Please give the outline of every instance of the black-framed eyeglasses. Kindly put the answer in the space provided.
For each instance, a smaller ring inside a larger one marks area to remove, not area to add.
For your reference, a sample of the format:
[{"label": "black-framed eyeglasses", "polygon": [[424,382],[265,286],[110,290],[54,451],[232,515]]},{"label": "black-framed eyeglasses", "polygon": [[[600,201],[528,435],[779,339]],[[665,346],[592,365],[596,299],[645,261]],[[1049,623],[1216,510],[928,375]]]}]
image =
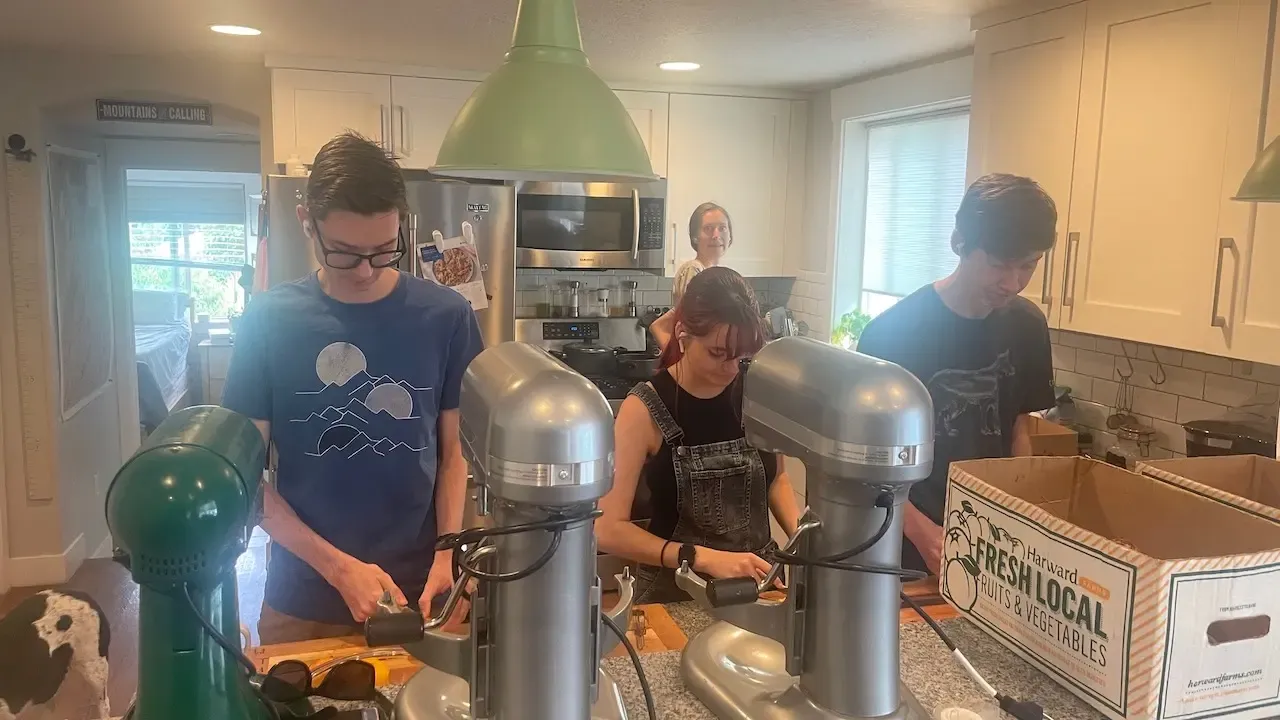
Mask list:
[{"label": "black-framed eyeglasses", "polygon": [[398,229],[396,249],[365,254],[334,250],[330,249],[325,243],[319,229],[319,223],[313,215],[311,222],[316,241],[323,254],[325,265],[334,269],[348,270],[358,268],[362,263],[367,261],[372,268],[378,269],[396,266],[405,255],[407,251],[403,231]]}]

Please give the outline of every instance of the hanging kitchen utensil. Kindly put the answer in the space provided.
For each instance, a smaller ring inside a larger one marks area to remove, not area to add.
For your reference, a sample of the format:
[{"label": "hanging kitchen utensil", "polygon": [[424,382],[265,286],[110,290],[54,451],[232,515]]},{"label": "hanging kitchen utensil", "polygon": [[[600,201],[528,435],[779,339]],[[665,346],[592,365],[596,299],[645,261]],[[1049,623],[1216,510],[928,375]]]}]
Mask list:
[{"label": "hanging kitchen utensil", "polygon": [[1137,420],[1133,415],[1133,402],[1134,388],[1131,382],[1134,371],[1132,363],[1122,345],[1122,349],[1128,370],[1124,371],[1117,367],[1116,374],[1121,378],[1118,386],[1115,406],[1112,413],[1107,419],[1107,425],[1109,429],[1116,430],[1124,426],[1137,424]]}]

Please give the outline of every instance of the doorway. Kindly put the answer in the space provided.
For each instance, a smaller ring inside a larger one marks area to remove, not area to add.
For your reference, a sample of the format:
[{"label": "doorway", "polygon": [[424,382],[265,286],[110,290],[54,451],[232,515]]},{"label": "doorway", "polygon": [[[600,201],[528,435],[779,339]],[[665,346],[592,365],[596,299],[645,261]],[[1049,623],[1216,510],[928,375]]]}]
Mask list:
[{"label": "doorway", "polygon": [[244,307],[239,281],[243,267],[254,259],[262,182],[260,148],[255,138],[228,139],[106,138],[107,212],[117,297],[131,310],[118,326],[117,337],[129,356],[120,358],[120,365],[136,371],[122,375],[120,402],[123,458],[131,455],[143,438],[171,412],[189,405],[217,402],[207,396],[203,357],[210,337],[227,337],[230,327]]},{"label": "doorway", "polygon": [[248,292],[245,286],[251,276],[258,244],[257,211],[262,195],[262,182],[259,174],[198,170],[126,169],[125,215],[130,262],[135,360],[137,364],[140,423],[144,435],[155,429],[169,413],[193,404],[218,402],[209,389],[206,351],[199,344],[206,341],[223,345],[245,306]]}]

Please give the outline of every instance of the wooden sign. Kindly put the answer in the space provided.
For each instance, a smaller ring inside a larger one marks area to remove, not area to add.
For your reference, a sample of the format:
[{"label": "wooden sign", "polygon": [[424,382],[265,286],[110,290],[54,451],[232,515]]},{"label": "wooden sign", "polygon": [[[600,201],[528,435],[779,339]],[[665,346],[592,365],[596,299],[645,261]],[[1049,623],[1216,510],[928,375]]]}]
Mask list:
[{"label": "wooden sign", "polygon": [[121,101],[97,99],[96,104],[97,120],[107,122],[136,122],[212,126],[212,106],[207,104],[130,101]]}]

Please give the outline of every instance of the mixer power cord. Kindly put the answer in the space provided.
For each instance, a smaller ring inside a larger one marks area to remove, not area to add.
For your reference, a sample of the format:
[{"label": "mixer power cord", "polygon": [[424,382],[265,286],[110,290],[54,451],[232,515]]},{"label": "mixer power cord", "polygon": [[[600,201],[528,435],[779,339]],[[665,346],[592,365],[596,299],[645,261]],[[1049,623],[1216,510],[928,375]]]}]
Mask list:
[{"label": "mixer power cord", "polygon": [[869,550],[887,534],[892,525],[894,517],[894,493],[885,490],[877,496],[875,506],[885,509],[885,515],[881,525],[871,538],[850,549],[833,555],[816,558],[810,558],[791,552],[776,550],[771,555],[772,561],[785,565],[815,567],[827,569],[899,576],[906,581],[927,577],[927,573],[889,565],[848,563],[847,560]]},{"label": "mixer power cord", "polygon": [[[817,558],[807,558],[791,553],[780,551],[774,553],[775,561],[783,564],[879,574],[897,575],[904,579],[918,579],[927,577],[927,573],[909,570],[894,566],[855,564],[844,561],[870,549],[887,534],[892,524],[894,515],[894,494],[888,490],[877,495],[875,506],[884,509],[885,517],[877,532],[869,539],[846,551],[833,555]],[[996,700],[1001,709],[1018,720],[1052,720],[1040,704],[1015,699],[997,692],[977,671],[942,627],[917,603],[902,591],[899,596],[939,637],[965,672],[983,691]]]},{"label": "mixer power cord", "polygon": [[[441,536],[437,541],[436,550],[451,550],[455,577],[460,576],[463,569],[480,580],[494,582],[511,582],[528,577],[546,565],[554,555],[560,544],[563,531],[575,525],[595,519],[603,513],[600,509],[593,509],[588,512],[576,515],[550,517],[546,520],[492,528],[473,528]],[[472,565],[468,558],[469,550],[491,538],[538,531],[551,532],[552,537],[546,550],[526,568],[516,571],[494,573],[481,570]],[[625,648],[634,667],[645,699],[646,709],[651,720],[657,720],[656,703],[637,651],[622,629],[602,611],[600,615],[602,623],[616,635]]]},{"label": "mixer power cord", "polygon": [[900,593],[901,600],[911,608],[938,636],[951,652],[953,656],[966,673],[983,691],[996,700],[1001,709],[1018,720],[1053,720],[1040,705],[1033,702],[1021,701],[998,692],[982,677],[938,622],[934,619],[914,600],[904,593]]},{"label": "mixer power cord", "polygon": [[[252,678],[257,672],[257,667],[241,650],[230,642],[222,633],[218,631],[199,609],[192,596],[190,586],[184,583],[182,587],[182,593],[188,607],[191,612],[203,628],[207,635],[217,643],[228,655],[245,669]],[[254,691],[264,707],[269,711],[272,720],[280,720],[280,716],[273,702],[264,695],[257,684],[251,683]]]},{"label": "mixer power cord", "polygon": [[[441,536],[436,543],[436,550],[452,550],[455,577],[460,576],[463,569],[478,579],[493,582],[510,582],[526,578],[546,565],[552,558],[560,544],[563,531],[571,526],[597,518],[603,513],[599,509],[578,515],[552,517],[546,520],[492,528],[476,527]],[[493,573],[481,570],[470,564],[467,558],[467,549],[493,537],[521,534],[536,531],[548,531],[553,534],[546,550],[527,567],[521,570],[502,573]]]}]

